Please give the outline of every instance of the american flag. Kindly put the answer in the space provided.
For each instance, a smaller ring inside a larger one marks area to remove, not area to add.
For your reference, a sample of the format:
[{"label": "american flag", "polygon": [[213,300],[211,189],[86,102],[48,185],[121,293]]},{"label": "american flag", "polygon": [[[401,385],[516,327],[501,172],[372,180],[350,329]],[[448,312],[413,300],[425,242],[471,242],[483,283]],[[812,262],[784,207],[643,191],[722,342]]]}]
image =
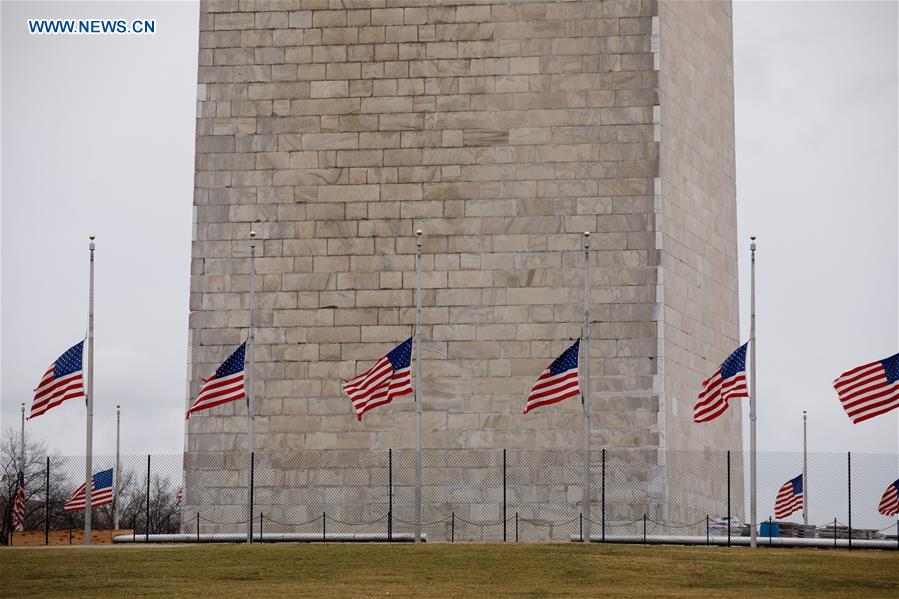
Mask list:
[{"label": "american flag", "polygon": [[24,529],[25,509],[25,489],[26,485],[23,472],[19,470],[17,480],[17,490],[13,510],[13,531],[21,531]]},{"label": "american flag", "polygon": [[881,499],[878,510],[883,516],[894,516],[899,514],[899,479],[898,479],[888,486]]},{"label": "american flag", "polygon": [[357,414],[357,418],[361,421],[364,413],[373,408],[391,402],[393,398],[412,393],[411,368],[412,338],[411,337],[392,350],[365,373],[343,382],[342,388],[350,399]]},{"label": "american flag", "polygon": [[54,407],[69,399],[86,397],[83,386],[82,367],[83,341],[70,348],[55,361],[50,366],[44,374],[35,392],[29,419],[39,416]]},{"label": "american flag", "polygon": [[702,390],[699,394],[694,408],[693,419],[696,423],[706,422],[715,419],[726,411],[729,406],[729,400],[749,397],[746,381],[746,360],[747,342],[736,350],[724,361],[716,372],[702,383]]},{"label": "american flag", "polygon": [[[110,467],[110,469],[99,472],[93,475],[92,480],[91,503],[92,508],[100,507],[112,503],[113,495],[112,489],[113,481],[113,471]],[[69,497],[64,504],[64,510],[69,511],[77,511],[84,510],[86,501],[85,492],[85,486],[83,482]]]},{"label": "american flag", "polygon": [[183,487],[179,487],[176,498],[178,504],[182,504],[183,502],[184,495],[183,494]]},{"label": "american flag", "polygon": [[852,422],[856,424],[890,411],[899,407],[899,352],[885,359],[860,366],[845,373],[833,382],[844,409]]},{"label": "american flag", "polygon": [[205,380],[194,403],[186,414],[186,419],[190,418],[191,413],[245,398],[244,370],[246,341],[218,367],[213,376]]},{"label": "american flag", "polygon": [[570,397],[575,397],[580,395],[578,362],[579,358],[579,339],[574,344],[567,349],[539,376],[528,396],[524,412],[525,414],[537,407],[559,402]]},{"label": "american flag", "polygon": [[800,475],[795,478],[788,481],[779,489],[775,502],[775,518],[779,520],[787,517],[797,511],[803,509],[803,477]]}]

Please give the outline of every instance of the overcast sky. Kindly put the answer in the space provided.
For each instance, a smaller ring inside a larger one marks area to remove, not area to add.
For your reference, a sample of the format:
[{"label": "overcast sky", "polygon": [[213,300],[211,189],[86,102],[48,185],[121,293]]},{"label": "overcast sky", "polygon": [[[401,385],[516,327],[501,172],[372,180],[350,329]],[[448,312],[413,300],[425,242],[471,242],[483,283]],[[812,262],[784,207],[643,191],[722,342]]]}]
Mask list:
[{"label": "overcast sky", "polygon": [[[97,234],[95,453],[114,451],[114,405],[123,402],[123,453],[180,452],[183,442],[198,26],[197,3],[104,3],[24,4],[2,2],[2,374],[2,427],[18,426],[19,409],[50,362],[85,334],[87,316],[88,234]],[[759,449],[790,450],[801,449],[801,411],[809,410],[811,450],[897,452],[897,416],[891,415],[853,427],[842,411],[829,383],[844,370],[897,352],[897,3],[737,3],[734,10],[738,214],[741,249],[741,336],[747,339],[749,310],[748,235],[758,234]],[[37,17],[155,18],[156,36],[29,36],[24,20]],[[72,402],[26,425],[29,431],[63,453],[84,453],[83,408]]]}]

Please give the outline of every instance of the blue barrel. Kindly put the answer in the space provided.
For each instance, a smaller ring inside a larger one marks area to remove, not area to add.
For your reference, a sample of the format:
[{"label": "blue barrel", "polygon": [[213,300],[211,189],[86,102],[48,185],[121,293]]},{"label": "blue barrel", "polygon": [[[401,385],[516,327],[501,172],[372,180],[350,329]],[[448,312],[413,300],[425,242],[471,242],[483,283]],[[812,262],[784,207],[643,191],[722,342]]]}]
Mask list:
[{"label": "blue barrel", "polygon": [[762,522],[760,525],[760,529],[759,536],[767,538],[768,537],[779,537],[779,524],[775,522]]}]

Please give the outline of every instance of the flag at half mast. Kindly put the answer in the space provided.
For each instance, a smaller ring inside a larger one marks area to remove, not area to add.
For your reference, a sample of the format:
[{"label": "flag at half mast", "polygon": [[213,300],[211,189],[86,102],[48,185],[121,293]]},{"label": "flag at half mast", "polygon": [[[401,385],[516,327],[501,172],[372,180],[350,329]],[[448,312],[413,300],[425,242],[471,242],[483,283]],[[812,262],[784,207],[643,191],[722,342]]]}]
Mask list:
[{"label": "flag at half mast", "polygon": [[24,528],[25,512],[25,495],[26,485],[24,477],[24,473],[20,470],[17,477],[17,489],[13,509],[13,531],[22,531]]},{"label": "flag at half mast", "polygon": [[53,362],[44,374],[36,389],[31,408],[29,419],[40,415],[69,399],[86,398],[83,383],[83,372],[82,359],[84,342],[81,341],[64,352],[57,360]]},{"label": "flag at half mast", "polygon": [[803,476],[799,475],[785,483],[779,490],[775,500],[775,518],[779,520],[783,519],[796,512],[803,509]]},{"label": "flag at half mast", "polygon": [[541,373],[531,390],[528,396],[524,411],[525,415],[531,410],[540,406],[556,403],[580,394],[578,361],[580,339],[578,339]]},{"label": "flag at half mast", "polygon": [[888,486],[881,499],[878,510],[881,515],[888,516],[896,516],[899,512],[899,479],[898,479]]},{"label": "flag at half mast", "polygon": [[244,341],[216,370],[213,376],[205,380],[196,399],[186,415],[186,420],[194,412],[214,407],[226,403],[246,398],[244,370],[246,343]]},{"label": "flag at half mast", "polygon": [[843,374],[833,382],[844,409],[852,422],[856,424],[899,408],[899,354],[895,354],[887,358],[857,367]]},{"label": "flag at half mast", "polygon": [[698,396],[694,409],[693,420],[697,423],[705,422],[715,419],[725,412],[729,406],[730,399],[749,398],[746,376],[746,360],[747,342],[736,350],[724,361],[716,372],[702,383],[702,389]]},{"label": "flag at half mast", "polygon": [[[91,500],[91,507],[95,508],[111,504],[113,499],[112,487],[113,483],[113,471],[110,467],[110,469],[99,472],[93,475],[92,479]],[[85,491],[85,484],[83,483],[69,496],[64,505],[64,510],[69,511],[77,511],[84,510],[86,502]]]},{"label": "flag at half mast", "polygon": [[362,421],[362,416],[365,412],[374,408],[391,402],[393,398],[409,394],[413,392],[411,377],[411,359],[413,339],[411,337],[392,350],[385,356],[376,362],[374,366],[367,371],[351,379],[344,381],[342,387],[344,391],[351,400],[358,419]]}]

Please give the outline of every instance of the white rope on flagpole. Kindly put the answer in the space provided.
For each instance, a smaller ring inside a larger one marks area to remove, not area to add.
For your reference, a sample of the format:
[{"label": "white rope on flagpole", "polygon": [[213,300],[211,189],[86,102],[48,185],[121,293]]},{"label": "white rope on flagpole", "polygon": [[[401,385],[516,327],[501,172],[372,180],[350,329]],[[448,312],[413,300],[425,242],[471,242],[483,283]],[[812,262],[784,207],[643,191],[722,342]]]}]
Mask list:
[{"label": "white rope on flagpole", "polygon": [[803,411],[803,472],[802,476],[803,488],[803,522],[806,527],[808,524],[808,483],[807,460],[807,415],[806,411]]},{"label": "white rope on flagpole", "polygon": [[582,392],[583,402],[584,436],[584,496],[583,500],[585,516],[587,521],[584,525],[584,540],[589,543],[591,536],[591,527],[590,523],[591,507],[590,436],[590,340],[590,320],[589,265],[590,231],[583,232],[583,269],[584,315],[583,331],[584,363],[584,388]]},{"label": "white rope on flagpole", "polygon": [[21,404],[21,436],[20,440],[21,444],[21,464],[20,469],[23,473],[25,470],[26,457],[25,440],[25,404],[23,401]]},{"label": "white rope on flagpole", "polygon": [[85,457],[86,463],[84,523],[84,532],[83,545],[91,545],[92,489],[92,447],[93,425],[93,404],[94,396],[93,392],[94,340],[94,272],[95,236],[91,235],[89,247],[90,255],[89,296],[88,349],[88,371],[86,409],[86,450]]},{"label": "white rope on flagpole", "polygon": [[[249,313],[249,327],[246,359],[249,363],[246,368],[246,383],[248,414],[248,445],[249,461],[253,460],[255,449],[255,432],[254,428],[255,410],[254,373],[255,351],[255,282],[256,232],[251,230],[250,235]],[[252,477],[248,471],[248,492],[247,501],[248,517],[247,542],[252,543],[253,526]]]},{"label": "white rope on flagpole", "polygon": [[120,461],[120,423],[121,407],[118,403],[116,406],[116,459],[115,466],[114,487],[113,502],[112,506],[113,514],[113,530],[119,530],[119,493],[121,472]]},{"label": "white rope on flagpole", "polygon": [[757,545],[756,473],[756,409],[757,405],[756,366],[756,310],[755,287],[755,266],[756,238],[753,234],[751,238],[751,321],[750,325],[751,359],[750,420],[750,544],[754,549]]},{"label": "white rope on flagpole", "polygon": [[416,418],[415,490],[415,543],[421,542],[422,530],[422,458],[421,426],[422,414],[420,390],[422,384],[420,363],[421,299],[421,259],[422,237],[423,232],[419,228],[416,232],[416,257],[415,261],[416,277],[416,320],[413,347],[415,354],[415,379],[414,386]]}]

